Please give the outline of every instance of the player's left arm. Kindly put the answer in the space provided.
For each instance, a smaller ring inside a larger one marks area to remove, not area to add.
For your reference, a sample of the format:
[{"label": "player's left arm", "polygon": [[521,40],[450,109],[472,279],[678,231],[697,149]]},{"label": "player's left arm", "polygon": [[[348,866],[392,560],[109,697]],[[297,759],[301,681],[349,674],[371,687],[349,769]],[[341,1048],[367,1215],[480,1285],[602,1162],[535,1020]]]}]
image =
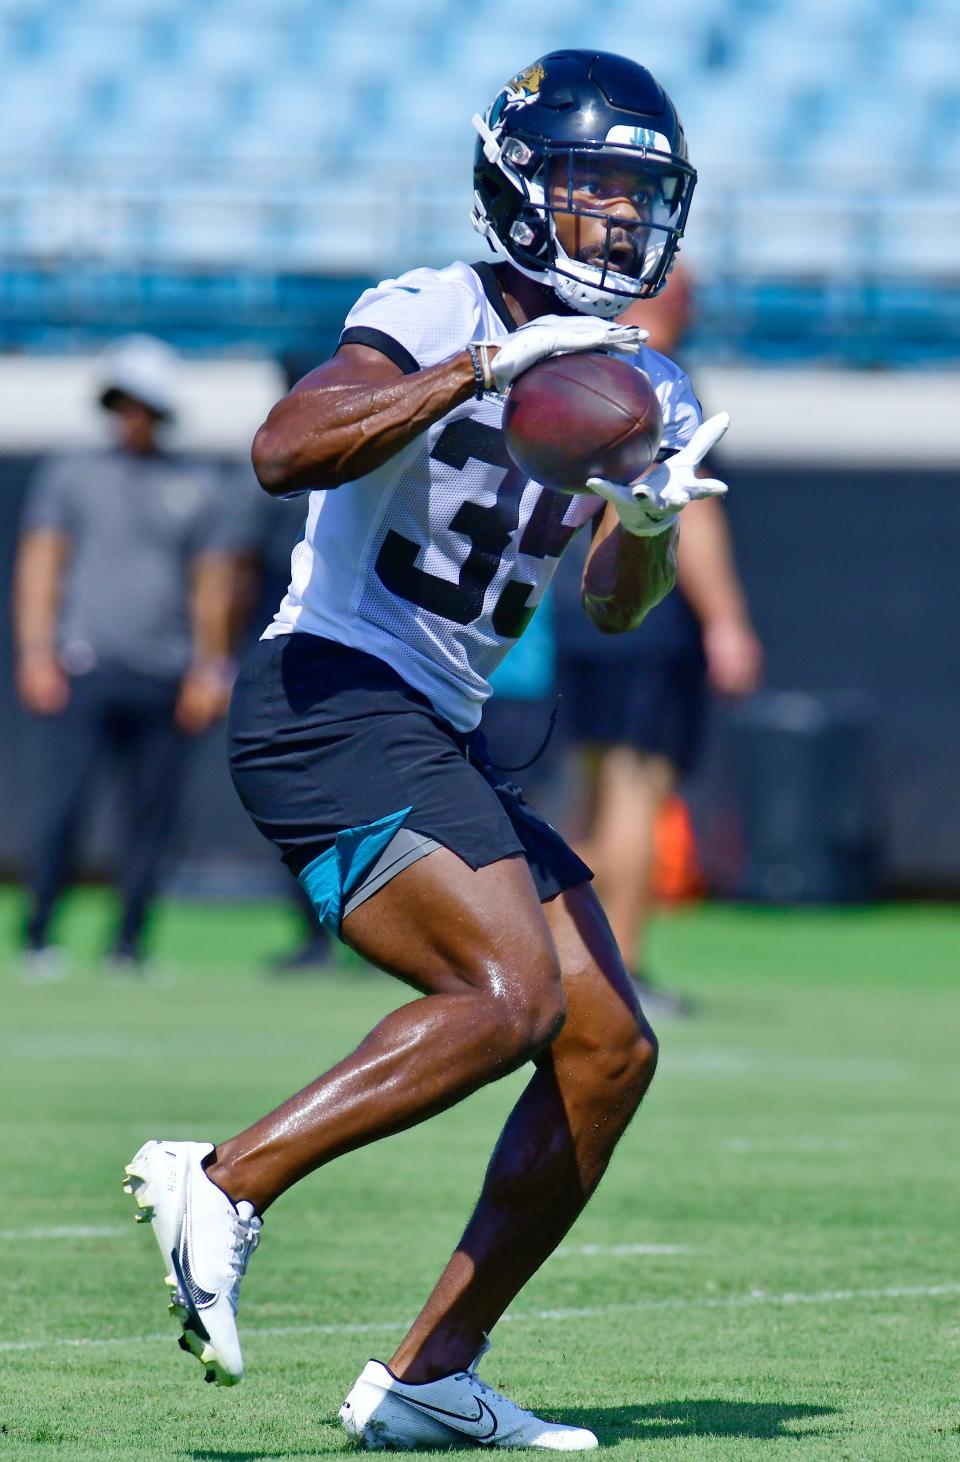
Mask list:
[{"label": "player's left arm", "polygon": [[653,537],[636,537],[625,530],[613,504],[608,504],[601,516],[584,569],[582,584],[582,601],[587,614],[599,630],[609,634],[624,632],[637,626],[646,614],[669,592],[676,580],[678,532],[675,526]]},{"label": "player's left arm", "polygon": [[688,443],[633,484],[620,484],[597,478],[588,480],[588,488],[608,501],[587,560],[583,578],[583,601],[586,612],[601,631],[615,634],[634,628],[674,585],[677,569],[677,530],[680,513],[691,501],[724,495],[727,487],[721,481],[697,476],[701,462],[726,431],[730,419],[723,412],[699,426]]}]

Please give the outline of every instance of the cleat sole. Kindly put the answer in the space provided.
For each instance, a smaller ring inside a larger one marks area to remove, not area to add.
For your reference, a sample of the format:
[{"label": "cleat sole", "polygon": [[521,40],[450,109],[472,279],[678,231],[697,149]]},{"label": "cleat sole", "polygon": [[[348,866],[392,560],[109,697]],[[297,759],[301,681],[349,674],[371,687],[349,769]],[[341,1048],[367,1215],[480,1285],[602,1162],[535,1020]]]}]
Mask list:
[{"label": "cleat sole", "polygon": [[195,1357],[199,1360],[202,1360],[202,1353],[204,1349],[204,1343],[195,1333],[188,1329],[185,1329],[179,1338],[178,1343],[182,1349]]},{"label": "cleat sole", "polygon": [[181,1350],[197,1359],[205,1368],[205,1381],[222,1386],[233,1386],[239,1383],[240,1378],[227,1371],[223,1366],[217,1353],[206,1337],[201,1337],[191,1326],[191,1318],[185,1308],[179,1305],[169,1307],[182,1325],[182,1332],[177,1342]]},{"label": "cleat sole", "polygon": [[206,1339],[202,1338],[189,1328],[184,1328],[182,1335],[178,1339],[178,1344],[182,1350],[196,1358],[205,1368],[205,1381],[222,1386],[231,1386],[237,1384],[239,1379],[226,1371],[222,1365],[216,1352]]}]

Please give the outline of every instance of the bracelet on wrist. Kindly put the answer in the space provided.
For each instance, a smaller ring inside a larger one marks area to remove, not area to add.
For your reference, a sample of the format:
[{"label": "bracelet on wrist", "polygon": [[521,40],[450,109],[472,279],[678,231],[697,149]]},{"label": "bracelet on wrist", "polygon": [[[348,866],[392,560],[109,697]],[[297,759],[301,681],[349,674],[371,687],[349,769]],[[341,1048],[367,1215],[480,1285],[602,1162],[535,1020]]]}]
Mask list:
[{"label": "bracelet on wrist", "polygon": [[476,400],[482,400],[484,396],[486,387],[485,382],[485,374],[479,346],[471,342],[466,348],[472,364],[474,375],[474,395]]},{"label": "bracelet on wrist", "polygon": [[495,390],[495,381],[490,361],[489,346],[482,342],[468,344],[467,348],[474,369],[475,385],[475,394],[477,399],[482,399],[484,394]]},{"label": "bracelet on wrist", "polygon": [[481,363],[484,374],[484,387],[485,391],[491,392],[496,389],[496,385],[490,360],[489,347],[486,343],[480,343],[479,348]]}]

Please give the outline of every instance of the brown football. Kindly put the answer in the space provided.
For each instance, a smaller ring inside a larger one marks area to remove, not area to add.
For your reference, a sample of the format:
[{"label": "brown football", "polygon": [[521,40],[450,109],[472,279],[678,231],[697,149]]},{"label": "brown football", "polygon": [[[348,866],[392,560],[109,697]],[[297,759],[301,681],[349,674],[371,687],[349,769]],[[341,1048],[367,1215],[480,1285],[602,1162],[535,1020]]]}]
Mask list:
[{"label": "brown football", "polygon": [[582,493],[589,477],[602,477],[626,484],[640,477],[656,459],[662,432],[662,417],[658,398],[648,375],[623,357],[596,351],[550,357],[521,374],[508,393],[502,421],[510,459],[533,480],[566,493]]}]

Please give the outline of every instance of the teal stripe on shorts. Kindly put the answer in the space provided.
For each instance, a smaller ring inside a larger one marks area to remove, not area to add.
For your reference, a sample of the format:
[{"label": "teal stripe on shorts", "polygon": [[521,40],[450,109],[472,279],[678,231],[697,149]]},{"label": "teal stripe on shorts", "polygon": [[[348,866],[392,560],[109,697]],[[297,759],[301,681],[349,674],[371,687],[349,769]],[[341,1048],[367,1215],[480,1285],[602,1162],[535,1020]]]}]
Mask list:
[{"label": "teal stripe on shorts", "polygon": [[338,937],[344,905],[393,839],[412,809],[408,806],[373,823],[344,830],[338,833],[332,846],[309,863],[299,875],[299,880],[310,898],[321,924]]}]

